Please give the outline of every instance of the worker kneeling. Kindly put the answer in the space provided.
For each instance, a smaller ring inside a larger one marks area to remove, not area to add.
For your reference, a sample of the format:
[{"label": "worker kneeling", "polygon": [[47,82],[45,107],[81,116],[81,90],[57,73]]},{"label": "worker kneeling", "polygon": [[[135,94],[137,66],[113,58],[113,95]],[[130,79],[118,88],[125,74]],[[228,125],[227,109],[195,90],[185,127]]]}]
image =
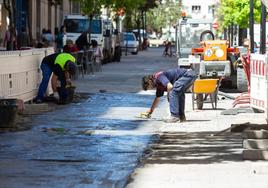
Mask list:
[{"label": "worker kneeling", "polygon": [[[63,103],[67,100],[68,94],[66,87],[66,86],[70,86],[72,85],[71,81],[70,76],[75,74],[77,69],[77,67],[75,61],[76,61],[74,57],[70,54],[66,53],[54,53],[43,58],[41,65],[42,75],[43,77],[41,82],[39,86],[37,97],[34,100],[35,103],[42,103],[44,99],[44,95],[45,95],[50,78],[52,73],[56,76],[52,81],[53,94],[55,98],[59,98],[59,102]],[[60,86],[57,90],[57,86],[55,86],[55,79],[59,80],[60,84]]]},{"label": "worker kneeling", "polygon": [[181,122],[186,120],[185,113],[185,93],[188,88],[192,85],[197,77],[197,75],[194,71],[190,69],[177,68],[161,72],[157,72],[157,73],[143,77],[142,82],[142,86],[144,90],[147,90],[156,88],[156,96],[154,100],[150,109],[146,112],[141,114],[141,115],[149,118],[158,104],[165,91],[167,91],[167,98],[169,102],[171,117],[164,122],[169,123]]}]

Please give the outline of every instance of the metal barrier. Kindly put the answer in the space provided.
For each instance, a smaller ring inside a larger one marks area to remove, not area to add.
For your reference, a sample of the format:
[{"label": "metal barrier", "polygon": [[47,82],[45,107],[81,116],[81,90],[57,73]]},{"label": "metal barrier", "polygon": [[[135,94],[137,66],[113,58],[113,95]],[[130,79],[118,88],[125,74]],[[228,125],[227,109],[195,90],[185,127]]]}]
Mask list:
[{"label": "metal barrier", "polygon": [[[40,69],[40,64],[43,58],[47,55],[54,53],[54,48],[43,48],[41,49],[34,49],[19,51],[0,51],[0,98],[15,98],[23,100],[25,102],[33,99],[36,95],[38,87],[42,77]],[[48,89],[51,91],[51,88]]]},{"label": "metal barrier", "polygon": [[268,103],[268,91],[267,93],[268,85],[268,59],[267,55],[255,54],[251,54],[250,59],[250,83],[251,81],[250,88],[250,103],[251,107],[265,111],[267,116],[267,110],[268,106],[267,101]]}]

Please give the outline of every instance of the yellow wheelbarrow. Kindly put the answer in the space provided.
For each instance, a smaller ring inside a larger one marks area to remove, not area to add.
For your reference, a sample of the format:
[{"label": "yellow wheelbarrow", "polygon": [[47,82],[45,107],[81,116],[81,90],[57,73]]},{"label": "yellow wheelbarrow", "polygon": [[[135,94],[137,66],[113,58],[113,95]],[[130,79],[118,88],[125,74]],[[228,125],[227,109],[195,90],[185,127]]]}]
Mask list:
[{"label": "yellow wheelbarrow", "polygon": [[203,107],[203,102],[204,104],[208,96],[210,97],[210,101],[207,101],[212,104],[212,108],[215,109],[217,108],[217,96],[220,80],[221,79],[196,79],[194,83],[192,89],[192,107],[194,111],[195,104],[196,102],[197,108],[197,109],[201,110]]}]

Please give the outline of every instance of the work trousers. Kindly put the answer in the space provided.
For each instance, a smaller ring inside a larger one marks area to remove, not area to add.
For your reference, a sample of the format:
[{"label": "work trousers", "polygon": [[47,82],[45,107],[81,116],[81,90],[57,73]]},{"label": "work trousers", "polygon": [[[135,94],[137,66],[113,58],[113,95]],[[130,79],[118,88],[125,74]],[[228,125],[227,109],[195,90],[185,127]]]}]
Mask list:
[{"label": "work trousers", "polygon": [[185,116],[185,93],[188,88],[192,85],[197,77],[196,73],[192,70],[187,70],[182,77],[181,77],[173,84],[173,88],[170,92],[169,100],[170,110],[171,115],[175,117],[180,117]]},{"label": "work trousers", "polygon": [[[37,99],[43,100],[45,94],[47,89],[50,78],[52,74],[52,71],[50,67],[45,63],[41,63],[42,76],[43,76],[41,83],[40,83],[38,92],[36,100]],[[59,81],[61,82],[61,87],[59,88],[57,88],[60,98],[60,99],[65,100],[67,97],[67,92],[65,87],[64,80],[60,79]]]},{"label": "work trousers", "polygon": [[52,72],[51,68],[46,64],[45,63],[41,63],[42,76],[43,76],[41,83],[40,83],[38,92],[37,99],[43,100],[41,99],[43,99],[46,92],[47,88]]}]

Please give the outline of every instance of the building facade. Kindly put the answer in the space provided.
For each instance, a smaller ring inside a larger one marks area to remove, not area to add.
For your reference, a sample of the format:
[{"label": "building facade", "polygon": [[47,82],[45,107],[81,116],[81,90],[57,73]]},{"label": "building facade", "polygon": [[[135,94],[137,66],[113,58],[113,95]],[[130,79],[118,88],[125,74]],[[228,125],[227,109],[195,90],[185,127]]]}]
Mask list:
[{"label": "building facade", "polygon": [[[80,8],[79,4],[70,0],[63,0],[61,4],[54,3],[58,1],[48,0],[14,0],[16,9],[15,10],[16,30],[19,31],[23,27],[25,27],[27,31],[31,34],[32,38],[38,41],[40,40],[41,32],[42,34],[42,29],[50,29],[53,34],[55,27],[61,28],[64,15],[69,14],[80,14]],[[3,0],[0,0],[0,21],[1,41],[3,40],[5,31],[6,31],[9,23],[8,13],[3,4]]]},{"label": "building facade", "polygon": [[220,0],[182,0],[182,10],[184,10],[186,12],[187,16],[198,19],[214,19],[215,15],[215,7],[219,1]]}]

